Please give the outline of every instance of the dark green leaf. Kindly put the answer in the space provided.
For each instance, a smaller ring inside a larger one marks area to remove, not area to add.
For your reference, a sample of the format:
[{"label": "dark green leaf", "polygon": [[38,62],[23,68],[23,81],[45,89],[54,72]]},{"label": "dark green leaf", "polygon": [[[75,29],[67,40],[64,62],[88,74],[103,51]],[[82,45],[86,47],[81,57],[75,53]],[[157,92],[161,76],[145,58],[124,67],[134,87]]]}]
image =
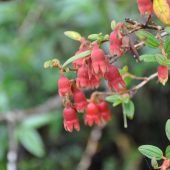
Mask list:
[{"label": "dark green leaf", "polygon": [[27,150],[34,155],[38,157],[40,157],[44,156],[45,153],[43,141],[42,141],[41,137],[37,131],[31,128],[27,128],[25,127],[19,126],[17,130],[17,135],[19,140],[26,150]]},{"label": "dark green leaf", "polygon": [[170,159],[170,145],[168,145],[165,152],[165,155],[167,159]]},{"label": "dark green leaf", "polygon": [[158,39],[156,38],[155,37],[155,36],[151,34],[152,33],[145,31],[141,30],[139,31],[138,31],[135,33],[138,38],[143,41],[144,41],[145,45],[149,46],[150,47],[155,48],[159,47],[160,43]]},{"label": "dark green leaf", "polygon": [[134,103],[131,101],[127,101],[129,102],[123,103],[123,112],[129,119],[133,119],[134,115],[135,107],[134,108]]},{"label": "dark green leaf", "polygon": [[163,153],[158,147],[151,145],[143,145],[139,147],[138,150],[145,156],[151,159],[154,158],[157,160],[160,160],[163,155]]},{"label": "dark green leaf", "polygon": [[74,56],[73,56],[66,61],[63,65],[63,67],[64,67],[70,63],[76,60],[87,56],[91,54],[91,50],[87,50],[87,51],[81,53]]},{"label": "dark green leaf", "polygon": [[166,123],[165,130],[166,131],[166,135],[170,142],[170,119],[168,119]]}]

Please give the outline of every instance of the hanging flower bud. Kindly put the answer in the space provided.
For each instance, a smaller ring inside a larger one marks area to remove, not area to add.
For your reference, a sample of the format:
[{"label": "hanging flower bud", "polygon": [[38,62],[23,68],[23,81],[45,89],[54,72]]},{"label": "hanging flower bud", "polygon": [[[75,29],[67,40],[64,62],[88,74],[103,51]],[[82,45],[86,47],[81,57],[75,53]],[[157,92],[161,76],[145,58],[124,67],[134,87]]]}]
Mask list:
[{"label": "hanging flower bud", "polygon": [[121,52],[122,41],[123,35],[122,36],[121,28],[123,24],[122,23],[118,23],[115,28],[114,30],[110,35],[110,39],[109,37],[110,43],[110,51],[111,55],[114,55],[121,56],[122,53]]},{"label": "hanging flower bud", "polygon": [[108,121],[111,119],[111,112],[110,112],[108,104],[104,101],[103,100],[99,102],[98,105],[98,106],[100,113],[102,119],[107,122]]},{"label": "hanging flower bud", "polygon": [[89,76],[88,71],[88,67],[86,65],[82,65],[84,66],[81,66],[78,70],[76,82],[78,88],[89,88],[90,86]]},{"label": "hanging flower bud", "polygon": [[84,112],[87,105],[87,102],[84,92],[81,91],[77,89],[75,90],[73,96],[74,94],[74,99],[76,110],[80,112]]},{"label": "hanging flower bud", "polygon": [[73,130],[74,129],[78,131],[80,130],[79,122],[77,116],[77,114],[74,108],[70,106],[66,106],[64,109],[63,113],[64,119],[64,127],[66,131],[72,132]]},{"label": "hanging flower bud", "polygon": [[168,66],[166,66],[160,65],[158,68],[158,76],[159,82],[163,84],[164,86],[168,80]]},{"label": "hanging flower bud", "polygon": [[153,10],[153,7],[152,0],[137,0],[138,6],[139,11],[141,15],[145,15],[146,14],[151,15]]},{"label": "hanging flower bud", "polygon": [[60,78],[58,81],[58,91],[60,96],[66,96],[67,94],[71,94],[71,87],[70,80],[64,76],[62,74]]},{"label": "hanging flower bud", "polygon": [[84,118],[84,122],[87,126],[87,124],[90,126],[92,126],[94,123],[98,125],[100,122],[100,115],[99,110],[97,104],[90,102],[92,103],[90,103],[87,105],[86,114]]},{"label": "hanging flower bud", "polygon": [[107,63],[106,58],[103,50],[98,47],[97,43],[95,43],[92,50],[91,57],[92,63],[92,67],[93,69],[95,74],[99,74],[100,73],[104,75],[104,74],[107,70],[107,65],[108,61]]},{"label": "hanging flower bud", "polygon": [[[81,40],[81,44],[78,51],[74,54],[77,55],[88,50],[89,50],[89,45],[86,39],[82,38]],[[73,62],[72,63],[74,68],[78,68],[82,66],[84,63],[84,58],[79,58],[81,59],[78,59]]]},{"label": "hanging flower bud", "polygon": [[105,74],[105,78],[108,82],[109,87],[111,90],[118,91],[126,90],[126,85],[120,74],[118,70],[115,66],[111,65],[109,65],[108,70],[109,71]]},{"label": "hanging flower bud", "polygon": [[96,76],[92,75],[92,76],[89,81],[90,81],[90,88],[98,88],[100,84],[100,79],[96,78]]}]

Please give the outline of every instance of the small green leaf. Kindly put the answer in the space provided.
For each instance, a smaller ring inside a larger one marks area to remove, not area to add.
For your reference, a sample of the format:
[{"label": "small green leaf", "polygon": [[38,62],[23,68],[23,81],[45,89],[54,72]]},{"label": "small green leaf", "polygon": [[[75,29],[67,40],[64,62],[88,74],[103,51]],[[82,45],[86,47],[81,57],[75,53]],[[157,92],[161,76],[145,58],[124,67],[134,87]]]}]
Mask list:
[{"label": "small green leaf", "polygon": [[170,119],[168,119],[166,123],[165,129],[166,135],[169,141],[170,141]]},{"label": "small green leaf", "polygon": [[144,41],[145,45],[149,46],[150,47],[155,48],[159,47],[160,43],[158,39],[156,38],[155,37],[155,36],[151,34],[152,33],[145,31],[141,30],[139,31],[138,31],[135,33],[138,38],[143,41]]},{"label": "small green leaf", "polygon": [[169,56],[170,54],[170,36],[168,37],[167,38],[164,43],[164,47],[165,51]]},{"label": "small green leaf", "polygon": [[170,27],[166,27],[165,30],[166,32],[170,34]]},{"label": "small green leaf", "polygon": [[134,103],[133,102],[129,100],[128,102],[124,103],[123,104],[123,112],[129,119],[133,119],[135,110]]},{"label": "small green leaf", "polygon": [[139,57],[141,61],[148,62],[156,62],[156,59],[155,54],[146,54],[142,55]]},{"label": "small green leaf", "polygon": [[88,39],[93,40],[97,40],[99,36],[99,34],[92,34],[88,36]]},{"label": "small green leaf", "polygon": [[111,23],[111,29],[114,30],[116,26],[116,21],[114,19]]},{"label": "small green leaf", "polygon": [[19,126],[17,129],[17,136],[19,140],[26,150],[27,150],[32,154],[38,157],[40,157],[44,156],[45,153],[43,141],[42,141],[41,137],[37,131],[31,128],[27,128],[22,126]]},{"label": "small green leaf", "polygon": [[157,63],[161,65],[165,65],[166,67],[167,63],[167,60],[164,56],[160,54],[157,54],[155,55]]},{"label": "small green leaf", "polygon": [[106,97],[106,101],[113,103],[113,105],[114,107],[122,103],[122,97],[120,95],[116,94],[117,95],[114,95]]},{"label": "small green leaf", "polygon": [[141,61],[148,62],[156,62],[161,65],[167,65],[167,60],[163,55],[159,54],[145,54],[143,55],[142,55],[139,57]]},{"label": "small green leaf", "polygon": [[63,65],[63,67],[64,67],[70,63],[76,60],[87,56],[91,54],[91,50],[86,50],[88,51],[85,51],[74,56],[73,56],[66,61]]},{"label": "small green leaf", "polygon": [[143,145],[139,147],[138,150],[145,156],[151,159],[154,158],[157,160],[160,160],[163,155],[163,153],[158,147],[151,145]]},{"label": "small green leaf", "polygon": [[72,31],[68,31],[64,32],[65,35],[70,38],[74,40],[79,41],[81,40],[81,36],[78,32]]},{"label": "small green leaf", "polygon": [[165,157],[168,159],[170,159],[170,145],[168,145],[165,152]]}]

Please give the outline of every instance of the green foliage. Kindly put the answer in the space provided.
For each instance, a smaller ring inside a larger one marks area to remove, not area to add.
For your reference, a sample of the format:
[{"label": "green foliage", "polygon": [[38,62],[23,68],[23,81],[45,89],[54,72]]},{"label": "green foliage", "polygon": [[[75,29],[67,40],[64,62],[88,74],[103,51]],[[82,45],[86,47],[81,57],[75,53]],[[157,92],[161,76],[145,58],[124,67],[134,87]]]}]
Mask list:
[{"label": "green foliage", "polygon": [[44,156],[45,152],[44,145],[41,137],[37,131],[35,129],[27,127],[21,126],[19,126],[16,133],[17,133],[18,140],[19,140],[26,150],[27,150],[32,154],[38,157],[40,157]]},{"label": "green foliage", "polygon": [[127,103],[129,100],[129,96],[128,95],[126,96],[122,96],[118,94],[114,95],[113,95],[106,97],[106,101],[113,103],[113,107],[114,107],[122,103]]},{"label": "green foliage", "polygon": [[134,116],[135,111],[135,107],[133,102],[129,100],[128,102],[124,102],[123,105],[123,112],[128,118],[132,120]]},{"label": "green foliage", "polygon": [[151,34],[152,33],[145,31],[141,30],[139,31],[138,31],[135,33],[138,38],[143,41],[144,41],[145,45],[146,45],[152,48],[156,48],[159,47],[160,43],[158,39],[156,38],[155,37],[155,36]]},{"label": "green foliage", "polygon": [[168,120],[167,120],[165,128],[166,135],[169,141],[170,141],[170,119]]},{"label": "green foliage", "polygon": [[170,36],[168,37],[167,37],[164,43],[164,47],[165,51],[169,56],[170,54]]},{"label": "green foliage", "polygon": [[154,158],[157,160],[163,159],[161,157],[163,156],[163,152],[157,147],[152,145],[143,145],[138,148],[138,149],[142,154],[151,159]]},{"label": "green foliage", "polygon": [[81,36],[78,32],[72,31],[65,31],[64,34],[68,37],[74,40],[79,41],[80,41],[82,37]]},{"label": "green foliage", "polygon": [[165,155],[166,158],[169,159],[170,159],[170,146],[169,144],[166,148]]},{"label": "green foliage", "polygon": [[148,62],[155,62],[161,65],[166,65],[164,66],[169,65],[170,65],[170,60],[167,60],[163,55],[159,54],[144,54],[139,57],[141,61]]}]

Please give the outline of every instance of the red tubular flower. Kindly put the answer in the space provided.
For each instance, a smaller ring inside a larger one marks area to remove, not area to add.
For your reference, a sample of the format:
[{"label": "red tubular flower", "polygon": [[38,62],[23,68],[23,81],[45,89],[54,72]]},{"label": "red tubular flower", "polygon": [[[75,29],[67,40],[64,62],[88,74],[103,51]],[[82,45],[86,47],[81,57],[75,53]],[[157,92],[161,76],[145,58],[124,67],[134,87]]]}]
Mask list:
[{"label": "red tubular flower", "polygon": [[74,99],[76,110],[80,112],[84,112],[87,105],[87,102],[84,92],[81,91],[77,89],[74,91]]},{"label": "red tubular flower", "polygon": [[111,55],[114,55],[121,56],[122,53],[121,52],[122,40],[123,36],[121,32],[122,23],[118,23],[115,28],[113,32],[110,34],[110,39],[109,37],[110,43],[110,51]]},{"label": "red tubular flower", "polygon": [[78,70],[77,77],[76,81],[77,87],[82,88],[89,88],[90,86],[89,76],[88,71],[88,67],[85,65],[81,66]]},{"label": "red tubular flower", "polygon": [[[76,55],[88,50],[89,49],[87,41],[83,38],[81,40],[81,44],[79,50],[74,54]],[[78,68],[82,66],[84,63],[84,58],[81,58],[73,62],[72,63],[74,68]]]},{"label": "red tubular flower", "polygon": [[62,75],[58,81],[58,91],[60,96],[64,96],[68,94],[71,94],[71,87],[70,80],[64,76]]},{"label": "red tubular flower", "polygon": [[103,100],[99,102],[98,105],[98,106],[100,113],[102,119],[107,122],[108,121],[111,119],[111,113],[109,109],[108,104],[104,101]]},{"label": "red tubular flower", "polygon": [[138,6],[139,11],[141,15],[143,15],[147,14],[151,15],[153,11],[153,5],[152,0],[137,0]]},{"label": "red tubular flower", "polygon": [[120,74],[118,70],[115,66],[111,65],[109,65],[108,70],[108,71],[105,75],[105,79],[108,80],[108,84],[110,89],[116,91],[121,91],[126,89],[126,85]]},{"label": "red tubular flower", "polygon": [[65,107],[63,112],[64,120],[64,127],[66,131],[72,132],[73,130],[74,129],[78,131],[80,130],[79,122],[78,119],[76,111],[73,107],[69,106]]},{"label": "red tubular flower", "polygon": [[90,87],[93,88],[98,88],[100,84],[100,79],[96,78],[93,74],[92,76],[89,81],[90,81]]},{"label": "red tubular flower", "polygon": [[104,74],[107,70],[107,65],[108,61],[107,63],[106,58],[103,50],[99,48],[97,44],[94,44],[91,55],[92,64],[92,68],[93,68],[95,74],[100,74],[101,72],[101,75],[105,75]]},{"label": "red tubular flower", "polygon": [[166,66],[160,65],[158,68],[158,76],[159,82],[163,84],[164,86],[168,80],[168,66]]},{"label": "red tubular flower", "polygon": [[90,126],[92,126],[94,123],[98,125],[100,122],[100,117],[99,110],[97,104],[90,102],[92,103],[90,103],[87,105],[86,114],[84,118],[84,122],[87,126],[87,124]]}]

